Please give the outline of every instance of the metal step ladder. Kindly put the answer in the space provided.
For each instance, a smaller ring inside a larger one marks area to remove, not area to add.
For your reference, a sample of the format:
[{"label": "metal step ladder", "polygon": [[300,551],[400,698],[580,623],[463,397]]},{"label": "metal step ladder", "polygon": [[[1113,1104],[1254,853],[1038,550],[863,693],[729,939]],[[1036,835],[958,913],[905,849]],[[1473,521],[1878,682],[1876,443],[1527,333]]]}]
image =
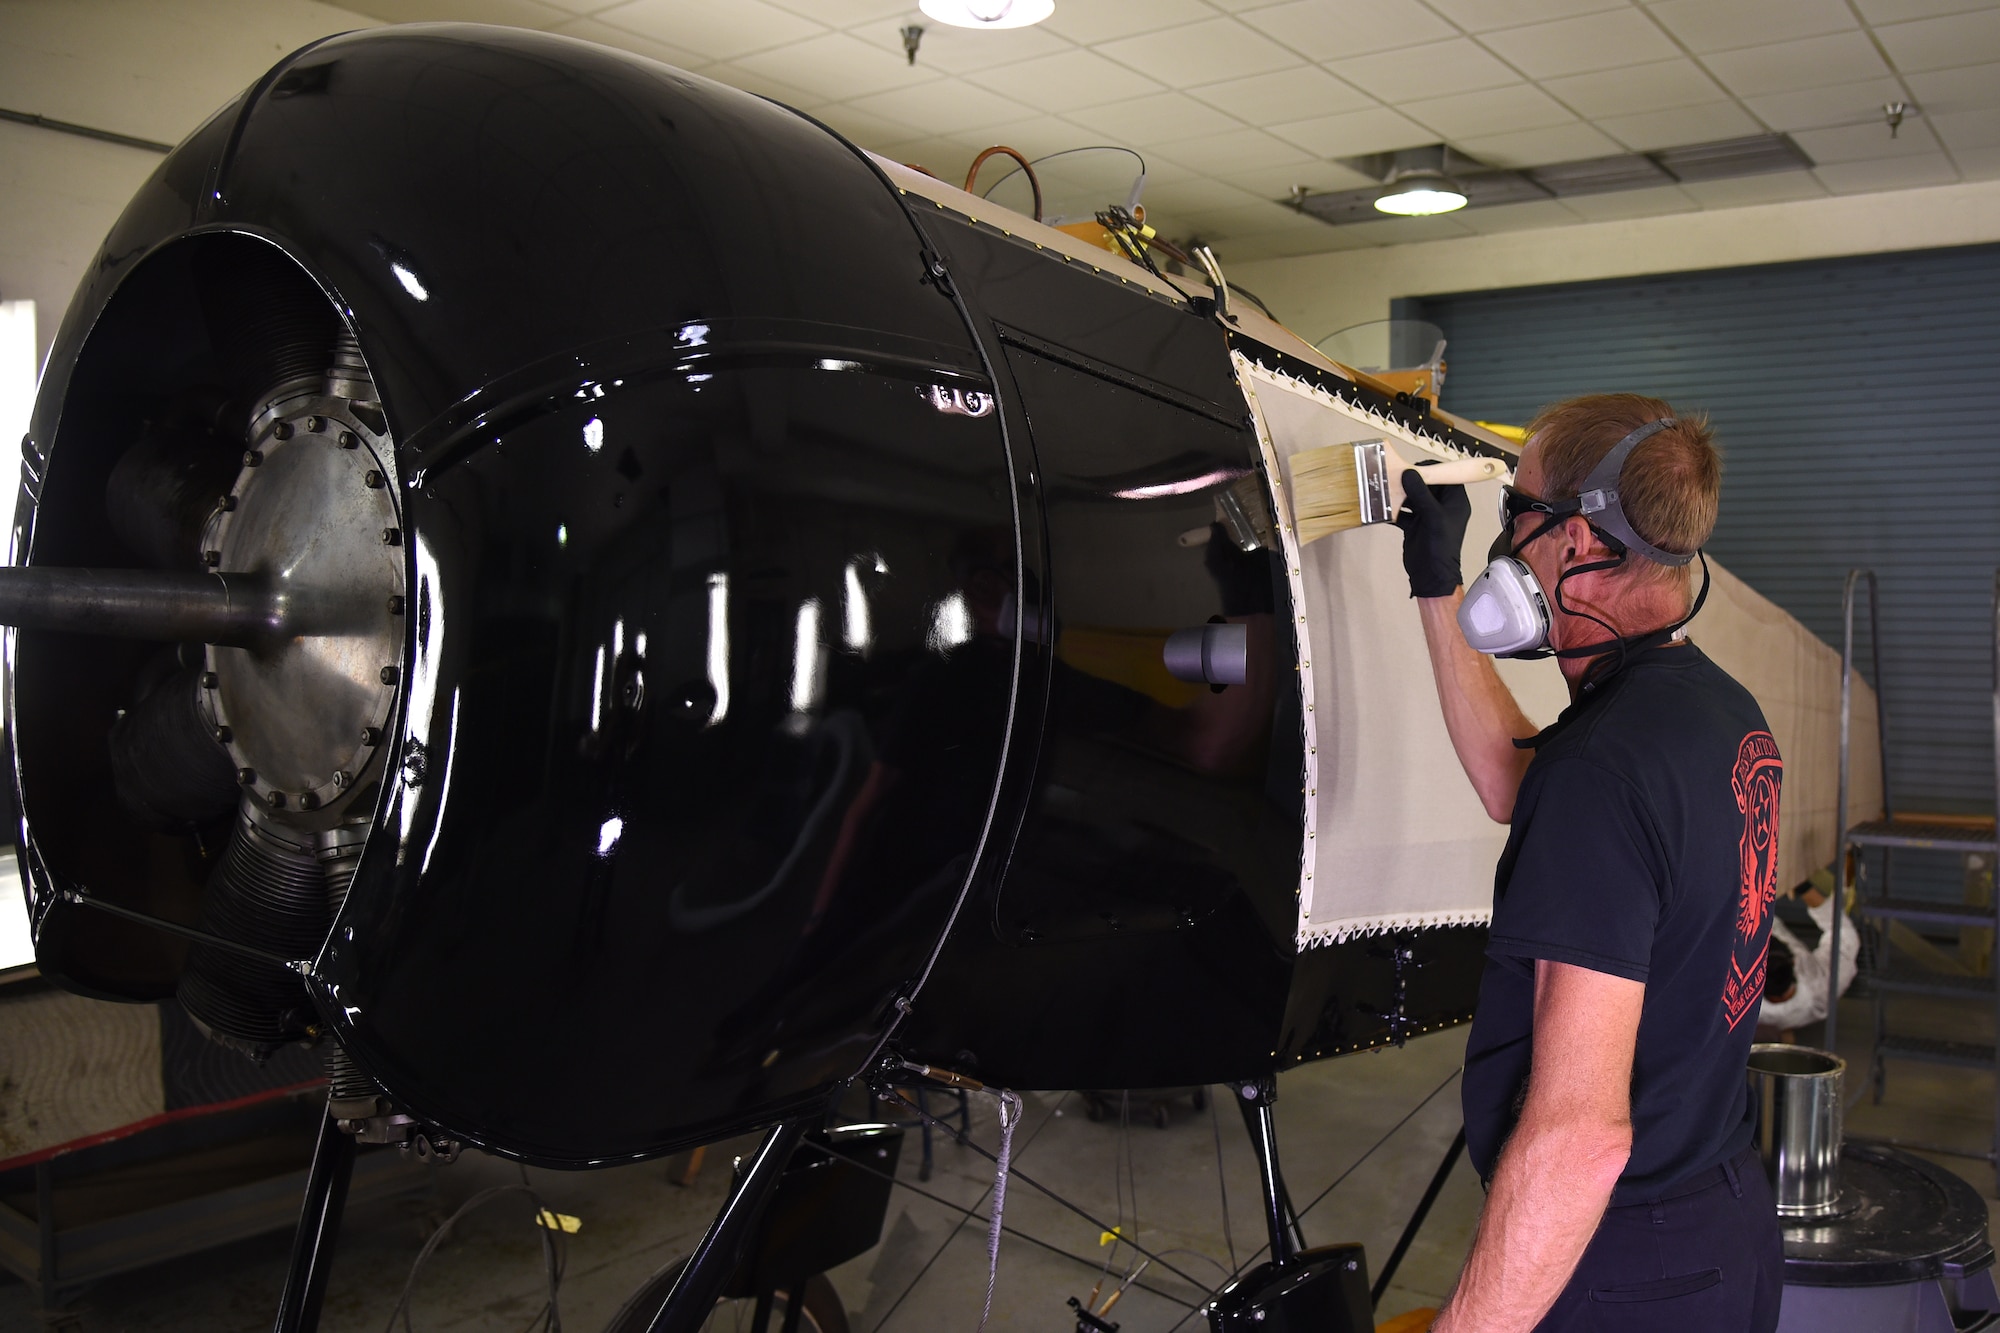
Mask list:
[{"label": "metal step ladder", "polygon": [[[1877,584],[1872,570],[1850,570],[1843,592],[1844,627],[1840,708],[1839,815],[1845,833],[1838,861],[1839,902],[1844,908],[1852,885],[1864,934],[1856,990],[1864,990],[1873,1000],[1873,1036],[1870,1067],[1873,1100],[1879,1105],[1886,1091],[1886,1061],[1896,1059],[1982,1069],[1996,1074],[1993,1142],[1984,1153],[1964,1154],[1948,1149],[1929,1149],[1982,1158],[1996,1167],[1996,1194],[2000,1194],[2000,1055],[1994,1044],[1890,1032],[1887,1006],[1893,996],[1928,996],[1985,1003],[1994,1012],[1996,1033],[2000,1033],[2000,893],[1989,894],[1985,905],[1895,897],[1891,868],[1895,854],[1982,854],[2000,860],[2000,827],[1993,816],[1897,813],[1890,797],[1886,709],[1883,703]],[[1863,582],[1867,585],[1882,783],[1883,818],[1850,823],[1850,742],[1856,594]],[[1932,970],[1898,954],[1889,931],[1896,922],[1915,928],[1986,931],[1985,971],[1978,975],[1955,975]],[[1993,729],[1996,799],[2000,803],[2000,572],[1996,572],[1993,607]],[[1878,848],[1883,868],[1878,892],[1870,894],[1866,875],[1854,875],[1855,867]],[[1831,953],[1836,977],[1844,910],[1838,906],[1832,916]],[[1825,1045],[1833,1050],[1837,1037],[1837,1004],[1829,1003]]]}]

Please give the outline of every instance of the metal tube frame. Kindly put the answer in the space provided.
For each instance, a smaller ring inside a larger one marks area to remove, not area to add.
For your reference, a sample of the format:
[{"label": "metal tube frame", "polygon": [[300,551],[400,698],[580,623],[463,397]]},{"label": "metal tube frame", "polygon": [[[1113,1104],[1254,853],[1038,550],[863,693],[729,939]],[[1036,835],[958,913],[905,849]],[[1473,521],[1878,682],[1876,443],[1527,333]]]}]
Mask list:
[{"label": "metal tube frame", "polygon": [[341,1130],[330,1108],[324,1116],[306,1187],[301,1215],[273,1333],[312,1333],[316,1331],[351,1178],[356,1146],[353,1136]]},{"label": "metal tube frame", "polygon": [[1279,1165],[1273,1106],[1276,1097],[1275,1076],[1267,1075],[1253,1081],[1245,1081],[1235,1085],[1258,1165],[1272,1263],[1274,1267],[1283,1267],[1293,1262],[1306,1246],[1290,1206]]},{"label": "metal tube frame", "polygon": [[[1851,722],[1856,588],[1864,578],[1868,586],[1870,643],[1873,687],[1876,695],[1878,758],[1884,818],[1893,818],[1886,733],[1886,714],[1880,656],[1879,589],[1873,570],[1850,569],[1843,587],[1843,637],[1839,716],[1838,817],[1836,898],[1831,925],[1829,991],[1824,1043],[1826,1049],[1837,1053],[1840,943],[1850,886],[1849,857],[1851,778]],[[1871,1050],[1871,1064],[1877,1063]]]},{"label": "metal tube frame", "polygon": [[[756,1229],[792,1155],[808,1128],[818,1117],[787,1120],[772,1127],[759,1150],[678,1277],[649,1326],[649,1333],[696,1333],[711,1314],[718,1295],[741,1259],[744,1247]],[[803,1300],[802,1290],[794,1299]]]}]

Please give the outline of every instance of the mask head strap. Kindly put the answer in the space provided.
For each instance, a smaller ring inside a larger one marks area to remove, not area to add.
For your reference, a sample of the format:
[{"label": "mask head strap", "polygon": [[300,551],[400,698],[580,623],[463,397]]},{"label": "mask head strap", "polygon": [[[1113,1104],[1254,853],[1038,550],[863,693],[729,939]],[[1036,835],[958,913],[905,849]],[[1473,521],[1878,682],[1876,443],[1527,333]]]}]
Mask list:
[{"label": "mask head strap", "polygon": [[1684,566],[1693,559],[1693,553],[1679,554],[1666,551],[1648,542],[1636,532],[1624,512],[1618,485],[1626,459],[1640,443],[1667,428],[1679,424],[1676,418],[1663,418],[1645,423],[1625,436],[1605,456],[1584,481],[1576,498],[1577,510],[1588,522],[1627,548],[1655,562],[1672,567]]}]

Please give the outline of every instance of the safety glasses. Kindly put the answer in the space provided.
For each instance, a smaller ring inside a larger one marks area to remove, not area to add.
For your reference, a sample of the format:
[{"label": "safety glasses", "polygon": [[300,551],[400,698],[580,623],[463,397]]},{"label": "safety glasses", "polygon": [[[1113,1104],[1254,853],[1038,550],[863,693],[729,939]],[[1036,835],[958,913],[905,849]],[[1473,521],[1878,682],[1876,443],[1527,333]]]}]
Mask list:
[{"label": "safety glasses", "polygon": [[1500,490],[1499,511],[1502,532],[1510,532],[1516,519],[1523,515],[1534,513],[1554,516],[1562,511],[1557,504],[1537,498],[1510,485],[1503,485]]}]

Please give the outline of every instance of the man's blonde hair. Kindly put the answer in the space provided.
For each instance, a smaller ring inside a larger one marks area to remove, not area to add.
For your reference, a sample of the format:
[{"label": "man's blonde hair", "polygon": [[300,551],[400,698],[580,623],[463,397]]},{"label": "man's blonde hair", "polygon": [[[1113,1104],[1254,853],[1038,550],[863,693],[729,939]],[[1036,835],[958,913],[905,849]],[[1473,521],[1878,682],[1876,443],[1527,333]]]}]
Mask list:
[{"label": "man's blonde hair", "polygon": [[[1704,413],[1677,411],[1661,400],[1636,393],[1580,396],[1545,407],[1527,427],[1528,438],[1538,441],[1545,500],[1574,498],[1591,472],[1627,434],[1650,422],[1670,417],[1678,423],[1642,440],[1626,458],[1618,485],[1624,515],[1638,534],[1656,547],[1675,554],[1690,554],[1703,547],[1714,530],[1719,506],[1721,461]],[[1635,553],[1625,567],[1631,577],[1688,585],[1692,566],[1664,566]]]}]

